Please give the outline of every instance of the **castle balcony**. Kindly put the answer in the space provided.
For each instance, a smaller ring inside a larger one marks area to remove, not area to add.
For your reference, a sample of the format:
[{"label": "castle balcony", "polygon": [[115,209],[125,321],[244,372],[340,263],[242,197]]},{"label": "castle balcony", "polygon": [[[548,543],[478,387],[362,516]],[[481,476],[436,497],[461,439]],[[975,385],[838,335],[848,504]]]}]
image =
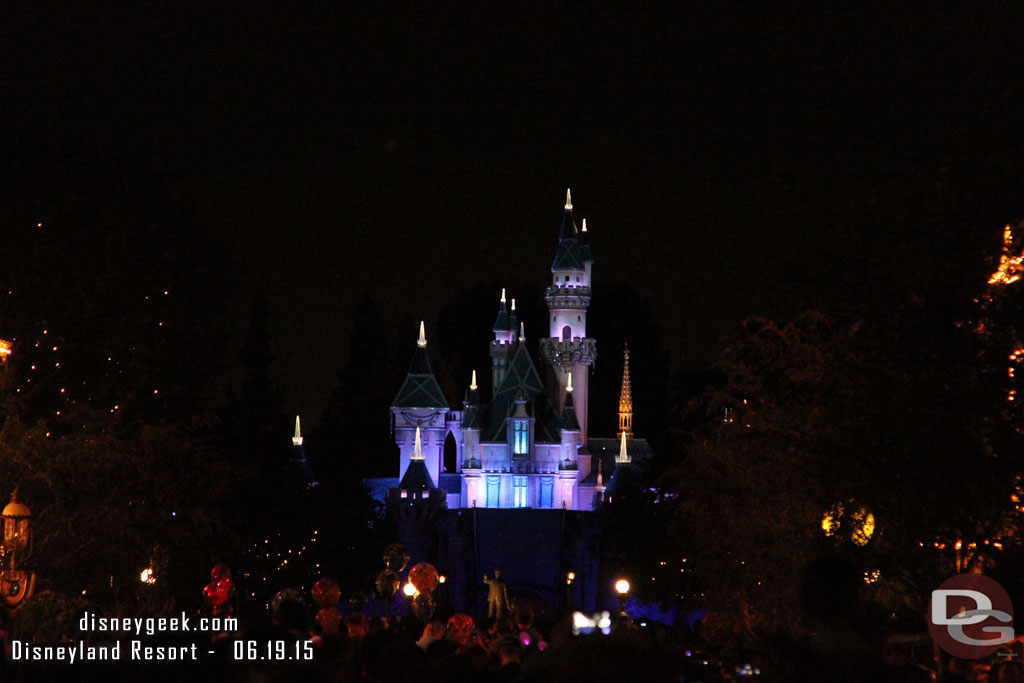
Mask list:
[{"label": "castle balcony", "polygon": [[587,307],[592,297],[591,288],[586,286],[567,286],[559,284],[560,285],[548,286],[545,290],[545,298],[549,308],[570,308]]},{"label": "castle balcony", "polygon": [[596,358],[596,339],[574,337],[572,341],[564,341],[552,338],[541,338],[540,343],[540,353],[549,362],[553,362],[565,367],[580,363],[592,364]]},{"label": "castle balcony", "polygon": [[[491,464],[487,464],[482,468],[483,474],[515,474],[519,475],[530,474],[556,474],[560,469],[558,463],[550,462],[536,463],[522,462],[499,466]],[[465,463],[462,470],[466,469]]]}]

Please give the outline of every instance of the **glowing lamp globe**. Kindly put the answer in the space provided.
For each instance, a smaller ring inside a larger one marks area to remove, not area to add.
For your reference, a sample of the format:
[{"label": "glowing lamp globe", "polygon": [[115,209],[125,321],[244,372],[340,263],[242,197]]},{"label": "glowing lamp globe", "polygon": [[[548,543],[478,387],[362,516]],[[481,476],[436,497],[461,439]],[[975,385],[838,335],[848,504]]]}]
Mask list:
[{"label": "glowing lamp globe", "polygon": [[17,487],[12,494],[11,500],[0,514],[3,521],[3,547],[8,551],[21,551],[27,547],[30,539],[30,528],[31,512],[27,506],[18,501],[18,492]]},{"label": "glowing lamp globe", "polygon": [[405,584],[403,588],[403,592],[406,596],[411,597],[417,594],[417,590],[415,586],[410,582]]},{"label": "glowing lamp globe", "polygon": [[864,546],[869,542],[875,530],[876,521],[874,515],[868,508],[851,501],[845,504],[837,503],[824,513],[821,523],[821,527],[826,536],[838,539],[847,538],[854,544],[858,546]]},{"label": "glowing lamp globe", "polygon": [[624,579],[619,579],[615,584],[615,589],[620,595],[624,595],[628,593],[630,589],[630,585],[628,581]]}]

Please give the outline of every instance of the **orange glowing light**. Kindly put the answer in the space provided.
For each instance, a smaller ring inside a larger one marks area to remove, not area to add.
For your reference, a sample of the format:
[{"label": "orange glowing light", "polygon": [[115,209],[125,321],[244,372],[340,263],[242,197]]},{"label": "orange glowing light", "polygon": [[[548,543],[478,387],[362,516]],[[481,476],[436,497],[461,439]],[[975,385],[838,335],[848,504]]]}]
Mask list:
[{"label": "orange glowing light", "polygon": [[1014,256],[1012,253],[1014,238],[1011,226],[1006,224],[1003,235],[1003,248],[998,269],[991,276],[987,284],[1010,284],[1019,280],[1024,272],[1024,253]]},{"label": "orange glowing light", "polygon": [[10,341],[0,340],[0,361],[5,360],[11,353],[12,346]]}]

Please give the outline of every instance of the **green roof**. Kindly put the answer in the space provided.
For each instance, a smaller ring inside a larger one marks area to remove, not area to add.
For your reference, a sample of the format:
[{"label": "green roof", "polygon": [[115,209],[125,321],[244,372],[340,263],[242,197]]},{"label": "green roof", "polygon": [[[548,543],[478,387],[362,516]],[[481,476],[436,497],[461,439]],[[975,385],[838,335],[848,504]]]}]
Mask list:
[{"label": "green roof", "polygon": [[477,405],[469,404],[464,410],[461,425],[461,429],[474,429],[478,430],[482,428],[480,416],[480,411]]},{"label": "green roof", "polygon": [[434,487],[424,461],[419,459],[412,459],[406,471],[399,484],[399,489],[416,491],[433,489]]},{"label": "green roof", "polygon": [[501,385],[493,398],[490,413],[490,424],[482,440],[489,442],[504,442],[506,438],[506,420],[514,412],[516,399],[521,393],[534,408],[533,414],[535,418],[535,442],[557,442],[550,429],[550,421],[541,420],[537,408],[547,408],[546,412],[550,413],[543,383],[524,343],[520,343],[513,356]]},{"label": "green roof", "polygon": [[447,409],[448,405],[444,395],[437,381],[433,375],[417,375],[409,374],[392,403],[392,408],[442,408]]},{"label": "green roof", "polygon": [[428,353],[425,347],[417,347],[410,365],[408,374],[399,391],[392,403],[392,408],[443,408],[447,409],[448,405],[444,394],[434,376]]},{"label": "green roof", "polygon": [[584,270],[580,257],[579,246],[577,240],[573,239],[560,239],[552,267],[552,271],[563,270]]}]

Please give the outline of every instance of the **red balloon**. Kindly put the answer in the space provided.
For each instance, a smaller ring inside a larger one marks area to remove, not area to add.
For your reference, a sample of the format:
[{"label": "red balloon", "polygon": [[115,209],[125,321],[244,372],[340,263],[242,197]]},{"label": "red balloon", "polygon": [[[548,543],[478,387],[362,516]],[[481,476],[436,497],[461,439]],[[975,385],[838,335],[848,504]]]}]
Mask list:
[{"label": "red balloon", "polygon": [[456,613],[447,621],[447,631],[451,638],[461,645],[468,641],[474,630],[474,621],[469,615],[462,613]]},{"label": "red balloon", "polygon": [[212,607],[216,608],[221,606],[228,602],[233,595],[234,591],[233,583],[230,578],[225,578],[215,582],[212,582],[205,587],[203,591],[204,596],[207,601]]},{"label": "red balloon", "polygon": [[322,607],[333,607],[340,601],[340,589],[338,585],[334,580],[327,578],[320,578],[314,585],[311,592],[313,598],[316,603]]},{"label": "red balloon", "polygon": [[220,563],[213,568],[211,575],[212,582],[217,582],[223,579],[230,579],[230,570],[226,564]]},{"label": "red balloon", "polygon": [[413,567],[409,573],[409,580],[420,593],[429,593],[436,589],[439,580],[438,573],[435,567],[429,563],[425,562],[421,562]]},{"label": "red balloon", "polygon": [[337,635],[340,631],[341,614],[334,607],[324,607],[318,611],[316,618],[317,622],[321,627],[325,635]]}]

